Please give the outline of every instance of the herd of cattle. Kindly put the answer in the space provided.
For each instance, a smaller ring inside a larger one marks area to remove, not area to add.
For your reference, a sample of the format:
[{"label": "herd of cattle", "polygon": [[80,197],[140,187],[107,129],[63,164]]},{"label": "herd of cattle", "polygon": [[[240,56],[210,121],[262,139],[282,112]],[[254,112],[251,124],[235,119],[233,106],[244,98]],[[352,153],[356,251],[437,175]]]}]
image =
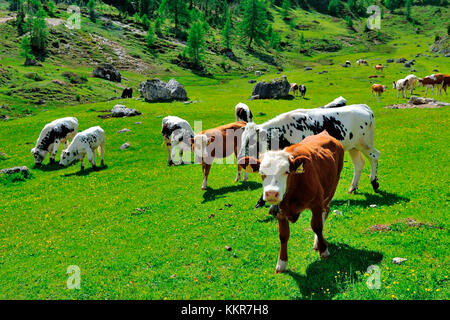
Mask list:
[{"label": "herd of cattle", "polygon": [[[189,123],[185,120],[175,116],[165,117],[162,121],[162,137],[167,149],[169,166],[174,165],[177,150],[180,157],[176,164],[183,164],[183,151],[192,151],[197,163],[201,163],[203,175],[202,190],[207,189],[210,170],[214,159],[224,159],[234,154],[237,159],[237,174],[235,181],[240,181],[242,169],[245,171],[244,182],[248,179],[248,173],[259,172],[263,182],[263,192],[255,207],[262,207],[267,201],[271,206],[269,212],[278,218],[281,248],[275,272],[282,272],[286,270],[287,262],[287,244],[289,237],[289,222],[296,222],[302,210],[308,209],[312,211],[311,227],[315,234],[314,247],[323,259],[329,256],[326,242],[323,237],[323,226],[330,210],[330,204],[339,181],[343,165],[344,151],[348,151],[354,167],[354,175],[348,193],[354,193],[357,189],[366,157],[371,165],[370,180],[375,193],[379,187],[377,172],[380,153],[374,146],[374,132],[375,122],[374,115],[370,107],[364,104],[346,105],[346,99],[339,97],[326,106],[313,109],[297,109],[279,115],[261,124],[253,123],[253,114],[247,105],[240,103],[235,107],[235,122],[194,133]],[[56,154],[61,143],[66,144],[60,158],[60,166],[67,166],[79,159],[84,170],[83,160],[85,155],[96,170],[96,149],[101,157],[101,164],[104,165],[105,136],[103,129],[97,126],[78,133],[78,119],[71,117],[56,120],[46,125],[41,132],[35,147],[31,150],[37,165],[41,164],[47,153],[50,153],[50,163],[54,163]],[[440,74],[436,74],[419,79],[412,74],[394,83],[394,88],[400,91],[413,90],[416,83],[429,87],[440,84],[445,91],[450,76]],[[303,96],[307,88],[295,84],[292,88],[293,92],[300,91]],[[387,87],[375,84],[372,90],[380,94]]]}]

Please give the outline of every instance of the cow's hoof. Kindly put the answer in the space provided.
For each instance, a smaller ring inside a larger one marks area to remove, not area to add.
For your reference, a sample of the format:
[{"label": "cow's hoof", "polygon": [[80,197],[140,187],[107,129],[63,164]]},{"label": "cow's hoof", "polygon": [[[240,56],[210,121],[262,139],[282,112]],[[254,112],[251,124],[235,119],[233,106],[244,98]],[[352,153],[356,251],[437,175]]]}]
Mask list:
[{"label": "cow's hoof", "polygon": [[168,164],[168,166],[174,166],[174,162],[173,161],[169,161]]},{"label": "cow's hoof", "polygon": [[349,194],[356,194],[357,192],[357,188],[353,187],[350,187],[350,189],[348,191]]},{"label": "cow's hoof", "polygon": [[285,272],[287,267],[288,261],[284,261],[280,259],[278,259],[276,268],[275,272],[277,273],[281,273]]},{"label": "cow's hoof", "polygon": [[328,247],[324,252],[320,253],[320,257],[325,260],[329,258],[330,254],[328,250]]},{"label": "cow's hoof", "polygon": [[377,192],[378,192],[379,188],[379,184],[377,179],[376,179],[372,181],[371,182],[372,186],[374,191]]},{"label": "cow's hoof", "polygon": [[100,169],[98,167],[94,165],[93,167],[92,167],[94,171],[98,171]]},{"label": "cow's hoof", "polygon": [[50,164],[55,164],[56,163],[55,159],[51,159],[50,157]]},{"label": "cow's hoof", "polygon": [[202,189],[203,190],[207,190],[207,187],[206,186],[202,186],[201,190]]},{"label": "cow's hoof", "polygon": [[255,208],[261,208],[265,206],[265,202],[264,200],[260,200],[255,206]]}]

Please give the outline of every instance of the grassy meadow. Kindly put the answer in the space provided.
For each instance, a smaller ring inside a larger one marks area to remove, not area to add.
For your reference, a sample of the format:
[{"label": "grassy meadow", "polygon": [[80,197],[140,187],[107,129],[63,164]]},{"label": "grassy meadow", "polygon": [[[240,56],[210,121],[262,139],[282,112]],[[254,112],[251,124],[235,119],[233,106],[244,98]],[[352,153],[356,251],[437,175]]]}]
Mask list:
[{"label": "grassy meadow", "polygon": [[[88,23],[77,39],[82,44],[88,32],[109,36],[152,67],[150,71],[120,70],[125,79],[121,86],[91,77],[92,67],[85,61],[71,63],[70,59],[86,57],[74,51],[68,56],[54,54],[42,63],[44,67],[23,67],[11,25],[0,24],[1,42],[0,72],[13,79],[0,78],[0,103],[11,109],[0,109],[0,115],[11,115],[10,119],[0,120],[0,169],[23,165],[30,167],[32,176],[28,179],[0,177],[0,299],[280,299],[284,300],[349,299],[449,299],[449,244],[449,108],[419,109],[386,109],[386,105],[407,102],[392,87],[392,82],[412,72],[401,64],[389,63],[384,71],[375,71],[374,64],[403,57],[409,60],[421,53],[413,67],[418,78],[438,71],[449,73],[449,59],[429,52],[436,31],[442,32],[445,26],[436,24],[438,16],[428,15],[432,7],[413,10],[413,18],[427,17],[419,32],[409,25],[399,29],[401,17],[387,14],[385,34],[388,40],[371,46],[346,29],[344,21],[315,13],[292,11],[293,20],[305,22],[305,38],[338,38],[355,43],[343,47],[341,51],[302,56],[286,50],[276,58],[287,63],[284,71],[277,74],[277,65],[270,65],[266,74],[257,79],[247,66],[266,67],[257,51],[250,54],[239,48],[234,53],[245,58],[240,62],[227,61],[235,71],[205,77],[169,64],[179,47],[166,56],[149,55],[123,32],[105,32],[100,26]],[[353,174],[353,166],[347,153],[339,185],[324,230],[331,256],[324,262],[312,248],[314,235],[310,227],[311,212],[305,211],[291,229],[288,271],[283,274],[274,274],[279,250],[278,223],[268,212],[268,208],[253,209],[262,191],[259,175],[252,174],[246,183],[234,183],[236,164],[213,164],[206,191],[201,190],[202,172],[199,164],[168,167],[166,147],[162,145],[161,119],[170,114],[186,119],[194,127],[194,121],[201,121],[204,129],[234,122],[234,106],[241,101],[251,108],[256,123],[262,123],[285,111],[321,106],[342,95],[351,104],[366,103],[375,113],[375,147],[381,152],[378,171],[381,192],[374,194],[369,179],[369,164],[367,160],[356,196],[347,193]],[[82,172],[78,163],[66,168],[48,164],[48,155],[42,167],[35,167],[31,151],[44,125],[53,120],[73,115],[79,122],[79,131],[98,125],[106,131],[105,167],[95,172],[87,162]],[[186,89],[191,103],[148,103],[135,98],[107,101],[109,97],[120,95],[123,86],[133,86],[137,98],[138,83],[155,76],[165,80],[175,77]],[[248,101],[253,87],[247,80],[269,80],[286,74],[289,81],[306,84],[306,99]],[[143,114],[137,117],[104,119],[97,117],[118,103],[137,109]],[[65,87],[52,83],[53,78],[68,81],[60,76],[64,70],[87,76],[87,82]],[[74,265],[81,269],[81,289],[67,289],[68,267]],[[283,31],[283,41],[298,34],[281,19],[277,11],[273,9],[275,30]],[[366,285],[369,266],[379,267],[380,289],[371,289]],[[378,102],[371,92],[372,83],[384,84],[389,88]],[[215,68],[223,60],[206,53],[207,63]],[[44,80],[36,81],[22,76],[29,71],[39,73]],[[355,61],[366,58],[371,66],[356,67]],[[407,258],[400,266],[391,262],[394,257]],[[32,103],[37,99],[49,100],[44,106]],[[413,94],[423,97],[425,89],[417,88]],[[340,66],[347,60],[354,64],[349,69]],[[435,99],[450,102],[449,96],[444,94]],[[119,149],[126,141],[132,146],[126,150]],[[101,53],[92,48],[92,57],[100,57]],[[363,20],[354,27],[362,31]],[[314,28],[314,20],[320,21],[320,27]],[[369,74],[383,77],[369,80]],[[304,66],[312,66],[312,71],[304,71]],[[131,132],[117,133],[127,127]],[[32,91],[37,85],[43,91]]]}]

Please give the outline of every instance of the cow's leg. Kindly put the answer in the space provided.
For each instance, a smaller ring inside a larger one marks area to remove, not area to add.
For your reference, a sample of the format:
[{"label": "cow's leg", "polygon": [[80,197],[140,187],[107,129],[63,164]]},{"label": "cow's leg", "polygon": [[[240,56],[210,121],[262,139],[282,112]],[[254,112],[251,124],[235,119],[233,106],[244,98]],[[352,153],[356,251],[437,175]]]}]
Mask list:
[{"label": "cow's leg", "polygon": [[352,193],[356,192],[361,174],[364,166],[364,159],[360,151],[359,151],[355,149],[351,149],[353,150],[349,150],[349,154],[352,160],[354,168],[354,174],[352,182],[350,187],[348,191],[348,193]]},{"label": "cow's leg", "polygon": [[183,159],[184,149],[180,147],[179,148],[179,155],[180,159],[179,164],[182,165],[184,164]]},{"label": "cow's leg", "polygon": [[[326,220],[328,216],[330,210],[329,203],[324,210],[322,214],[322,225],[324,226]],[[318,237],[316,233],[315,235],[313,248],[317,251],[319,250]]]},{"label": "cow's leg", "polygon": [[248,172],[244,172],[244,177],[243,182],[246,182],[248,179]]},{"label": "cow's leg", "polygon": [[287,246],[290,234],[289,223],[286,217],[280,215],[279,217],[277,216],[278,220],[279,230],[280,246],[280,250],[279,257],[277,263],[276,269],[276,273],[281,273],[285,271],[287,266],[288,260],[287,250]]},{"label": "cow's leg", "polygon": [[315,235],[315,246],[319,252],[322,259],[326,259],[330,256],[328,249],[327,244],[323,236],[323,228],[325,217],[325,208],[316,207],[311,210],[312,212],[311,227]]},{"label": "cow's leg", "polygon": [[174,160],[176,156],[176,150],[179,149],[178,143],[172,141],[171,146],[171,157],[172,165],[175,165]]},{"label": "cow's leg", "polygon": [[171,145],[168,141],[166,144],[166,146],[168,154],[168,165],[171,166],[174,164],[171,157]]},{"label": "cow's leg", "polygon": [[53,143],[52,148],[50,155],[50,163],[53,164],[55,163],[55,159],[60,143],[61,142],[57,140]]},{"label": "cow's leg", "polygon": [[90,148],[89,146],[87,149],[86,155],[88,160],[92,165],[95,170],[96,165],[95,164],[95,151],[94,154]]},{"label": "cow's leg", "polygon": [[370,178],[372,186],[375,192],[377,192],[379,188],[379,185],[377,175],[378,161],[380,154],[380,153],[377,149],[373,148],[371,149],[365,149],[360,151],[367,157],[367,158],[370,162],[371,166],[371,173]]},{"label": "cow's leg", "polygon": [[202,190],[206,190],[207,188],[207,183],[209,172],[210,172],[211,164],[202,163],[202,166],[204,177],[202,185]]},{"label": "cow's leg", "polygon": [[99,148],[98,150],[99,154],[101,157],[101,166],[104,166],[104,158],[105,146],[103,143]]},{"label": "cow's leg", "polygon": [[255,206],[255,208],[257,208],[264,207],[266,202],[263,199],[263,193]]},{"label": "cow's leg", "polygon": [[81,170],[84,170],[85,166],[84,168],[84,160],[85,154],[83,154],[80,158],[81,166]]},{"label": "cow's leg", "polygon": [[241,174],[242,168],[239,166],[237,166],[237,174],[235,180],[235,182],[238,182],[241,178]]}]

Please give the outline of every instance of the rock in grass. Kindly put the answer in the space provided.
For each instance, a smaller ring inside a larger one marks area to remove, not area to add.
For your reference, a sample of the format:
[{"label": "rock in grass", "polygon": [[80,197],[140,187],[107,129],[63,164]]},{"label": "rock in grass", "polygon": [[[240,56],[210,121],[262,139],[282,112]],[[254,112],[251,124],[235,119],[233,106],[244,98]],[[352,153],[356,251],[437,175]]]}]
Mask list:
[{"label": "rock in grass", "polygon": [[262,81],[259,82],[254,86],[252,94],[250,99],[276,99],[285,98],[289,96],[290,84],[288,81],[286,76],[283,76],[280,80],[280,78],[275,79],[270,82],[266,82]]},{"label": "rock in grass", "polygon": [[231,251],[233,249],[229,246],[225,246],[225,248],[227,251]]},{"label": "rock in grass", "polygon": [[152,102],[165,101],[173,101],[175,100],[184,101],[188,100],[187,93],[185,89],[179,82],[172,78],[167,84],[157,78],[148,80],[141,83],[139,88],[140,94],[144,97],[146,101]]},{"label": "rock in grass", "polygon": [[118,131],[117,133],[120,133],[129,132],[132,130],[125,128],[123,129]]},{"label": "rock in grass", "polygon": [[407,261],[407,259],[406,258],[396,257],[395,258],[394,257],[392,261],[395,265],[396,264],[400,265],[401,264],[405,261]]},{"label": "rock in grass", "polygon": [[129,148],[130,147],[130,143],[128,142],[124,143],[123,145],[121,145],[120,149],[123,150],[125,150]]},{"label": "rock in grass", "polygon": [[141,114],[138,110],[130,108],[127,108],[126,106],[118,104],[119,105],[115,105],[111,111],[112,113],[112,117],[127,117],[136,116]]},{"label": "rock in grass", "polygon": [[120,83],[122,79],[120,72],[115,69],[112,65],[108,64],[104,64],[103,66],[99,66],[94,69],[93,74],[94,77],[100,78],[115,82],[119,82]]},{"label": "rock in grass", "polygon": [[22,173],[25,177],[28,176],[29,172],[30,172],[28,167],[24,166],[17,166],[19,167],[7,168],[0,170],[0,174],[4,174],[9,175],[16,173]]}]

